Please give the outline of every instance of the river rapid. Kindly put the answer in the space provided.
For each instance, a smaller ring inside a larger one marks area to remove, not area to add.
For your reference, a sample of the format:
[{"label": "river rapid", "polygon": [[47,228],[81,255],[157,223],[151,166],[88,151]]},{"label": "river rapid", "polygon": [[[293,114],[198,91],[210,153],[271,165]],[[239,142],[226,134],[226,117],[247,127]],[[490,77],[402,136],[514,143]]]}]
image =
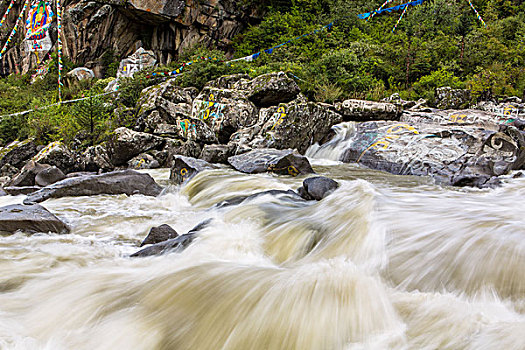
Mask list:
[{"label": "river rapid", "polygon": [[[169,169],[147,171],[167,190],[158,198],[139,196],[97,196],[47,200],[43,205],[73,227],[70,235],[39,234],[31,236],[21,233],[0,238],[0,349],[137,349],[206,349],[298,349],[302,350],[337,349],[525,349],[525,179],[513,179],[494,190],[448,188],[435,185],[431,179],[406,176],[395,176],[336,161],[352,128],[341,129],[333,142],[322,147],[313,146],[307,153],[317,173],[337,180],[342,186],[320,202],[298,202],[286,197],[262,196],[233,207],[213,208],[222,200],[272,189],[297,189],[304,179],[265,174],[245,175],[226,168],[202,172],[182,187],[168,185]],[[129,258],[151,227],[167,223],[182,234],[209,217],[214,220],[184,252],[146,258]],[[0,197],[0,206],[21,203],[24,197]]]}]

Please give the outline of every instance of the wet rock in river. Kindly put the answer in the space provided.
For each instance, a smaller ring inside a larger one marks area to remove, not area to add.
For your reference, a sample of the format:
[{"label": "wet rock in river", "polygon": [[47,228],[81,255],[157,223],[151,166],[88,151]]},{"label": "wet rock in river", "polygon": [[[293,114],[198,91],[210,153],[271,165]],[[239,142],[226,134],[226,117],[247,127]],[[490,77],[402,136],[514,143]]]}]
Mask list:
[{"label": "wet rock in river", "polygon": [[194,158],[177,155],[173,160],[173,165],[170,172],[170,181],[176,184],[181,184],[186,181],[190,179],[197,174],[202,171],[208,169],[212,169],[215,167],[206,161]]},{"label": "wet rock in river", "polygon": [[176,238],[180,235],[170,226],[166,224],[164,224],[157,227],[152,227],[147,236],[140,245],[140,247],[150,244],[154,244],[169,240],[170,239]]},{"label": "wet rock in river", "polygon": [[311,177],[303,181],[303,186],[298,189],[298,192],[301,197],[307,200],[315,200],[319,201],[326,197],[338,188],[339,184],[335,181],[329,178],[322,176],[315,177]]},{"label": "wet rock in river", "polygon": [[45,233],[49,232],[62,234],[66,234],[70,232],[70,228],[62,221],[45,208],[39,205],[11,205],[0,208],[0,232],[14,233],[18,231],[22,231],[28,233],[34,233],[41,232]]},{"label": "wet rock in river", "polygon": [[[441,115],[431,123],[366,122],[357,125],[357,131],[341,159],[345,162],[356,162],[377,170],[382,170],[401,175],[427,175],[432,176],[442,183],[456,185],[471,185],[479,187],[493,186],[497,181],[491,179],[522,167],[525,161],[525,142],[522,134],[515,127],[496,124],[496,120],[472,119],[472,126],[466,125],[469,115],[461,115],[465,123],[458,122],[456,115],[450,115],[454,120],[442,120]],[[414,114],[409,118],[414,121]]]},{"label": "wet rock in river", "polygon": [[292,150],[262,149],[256,149],[240,155],[229,157],[228,162],[232,167],[241,172],[252,174],[256,173],[271,172],[282,175],[289,175],[296,176],[300,174],[310,174],[314,172],[307,158],[296,153]]},{"label": "wet rock in river", "polygon": [[124,194],[129,195],[140,194],[148,196],[156,196],[161,193],[162,187],[157,184],[150,175],[137,172],[133,170],[123,170],[97,175],[89,175],[70,178],[61,181],[41,189],[27,197],[24,201],[25,204],[30,204],[42,202],[50,198],[58,198],[70,196],[85,196],[105,194]]},{"label": "wet rock in river", "polygon": [[14,196],[23,195],[27,195],[31,193],[35,192],[41,189],[41,187],[37,186],[8,186],[3,189],[7,192],[7,194]]},{"label": "wet rock in river", "polygon": [[292,190],[269,190],[265,191],[246,196],[240,196],[225,200],[215,205],[216,208],[222,208],[240,204],[248,200],[254,199],[265,195],[278,196],[284,198],[290,199],[296,201],[302,201],[305,199],[301,195],[297,193]]},{"label": "wet rock in river", "polygon": [[139,251],[131,255],[130,257],[145,257],[149,256],[166,254],[166,253],[184,250],[188,245],[192,243],[196,236],[198,232],[207,227],[211,223],[212,219],[207,219],[196,226],[189,231],[185,234],[172,239],[167,240],[159,243],[154,244]]}]

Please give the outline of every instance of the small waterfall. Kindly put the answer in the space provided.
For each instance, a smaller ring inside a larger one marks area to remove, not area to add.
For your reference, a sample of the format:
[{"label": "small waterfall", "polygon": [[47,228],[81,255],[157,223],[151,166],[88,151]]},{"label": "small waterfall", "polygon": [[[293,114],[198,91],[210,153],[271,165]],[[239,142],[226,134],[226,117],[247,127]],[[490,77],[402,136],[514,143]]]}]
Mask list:
[{"label": "small waterfall", "polygon": [[315,144],[309,147],[306,153],[306,157],[317,159],[324,159],[336,161],[339,161],[350,143],[352,142],[356,131],[354,122],[346,122],[332,126],[332,130],[335,132],[335,136],[329,141],[322,145]]}]

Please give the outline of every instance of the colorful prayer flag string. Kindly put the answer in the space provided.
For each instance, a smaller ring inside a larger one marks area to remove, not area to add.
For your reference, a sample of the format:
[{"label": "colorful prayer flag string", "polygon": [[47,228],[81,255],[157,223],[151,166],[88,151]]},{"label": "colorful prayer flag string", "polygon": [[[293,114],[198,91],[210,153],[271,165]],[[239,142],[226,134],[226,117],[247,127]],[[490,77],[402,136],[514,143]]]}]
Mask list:
[{"label": "colorful prayer flag string", "polygon": [[367,19],[367,21],[368,21],[374,17],[377,12],[378,14],[378,11],[380,11],[388,4],[393,1],[395,0],[386,0],[385,3],[384,3],[375,11],[373,11]]},{"label": "colorful prayer flag string", "polygon": [[13,29],[0,53],[0,59],[2,58],[8,47],[8,46],[16,33],[18,29],[19,24],[23,18],[25,12],[30,2],[30,0],[26,0],[23,9],[22,9]]},{"label": "colorful prayer flag string", "polygon": [[467,0],[469,3],[471,7],[475,13],[478,19],[483,25],[484,26],[486,27],[486,24],[482,18],[479,14],[478,12],[471,1],[472,0]]},{"label": "colorful prayer flag string", "polygon": [[0,27],[2,27],[6,20],[16,0],[12,0],[3,17],[0,23]]},{"label": "colorful prayer flag string", "polygon": [[395,25],[392,30],[392,33],[394,33],[397,27],[401,21],[403,17],[407,11],[408,9],[408,5],[403,11],[401,15]]},{"label": "colorful prayer flag string", "polygon": [[58,43],[57,47],[58,55],[58,83],[59,97],[59,101],[62,101],[62,70],[63,66],[62,59],[62,10],[60,0],[57,0],[57,17]]}]

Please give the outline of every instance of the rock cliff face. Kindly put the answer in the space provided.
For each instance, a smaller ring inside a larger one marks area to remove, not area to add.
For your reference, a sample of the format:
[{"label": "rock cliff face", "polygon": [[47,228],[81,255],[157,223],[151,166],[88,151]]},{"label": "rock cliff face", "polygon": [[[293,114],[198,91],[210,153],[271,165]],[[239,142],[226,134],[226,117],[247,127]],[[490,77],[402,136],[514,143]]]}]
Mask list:
[{"label": "rock cliff face", "polygon": [[[228,50],[232,38],[249,24],[257,22],[260,14],[255,7],[250,7],[240,0],[102,0],[95,1],[83,0],[63,0],[64,54],[74,62],[94,70],[97,76],[103,75],[105,67],[112,58],[119,60],[130,55],[140,47],[153,51],[161,64],[169,63],[185,50],[198,44],[217,47]],[[19,45],[12,45],[0,65],[0,74],[8,74],[12,72],[25,71],[35,64],[36,57],[22,50]],[[12,28],[22,5],[18,3],[12,10],[5,27]],[[57,40],[56,21],[51,27],[49,32],[53,43]],[[0,12],[4,12],[9,2],[0,4]],[[23,29],[19,35],[26,34]],[[52,6],[55,10],[55,0]]]}]

